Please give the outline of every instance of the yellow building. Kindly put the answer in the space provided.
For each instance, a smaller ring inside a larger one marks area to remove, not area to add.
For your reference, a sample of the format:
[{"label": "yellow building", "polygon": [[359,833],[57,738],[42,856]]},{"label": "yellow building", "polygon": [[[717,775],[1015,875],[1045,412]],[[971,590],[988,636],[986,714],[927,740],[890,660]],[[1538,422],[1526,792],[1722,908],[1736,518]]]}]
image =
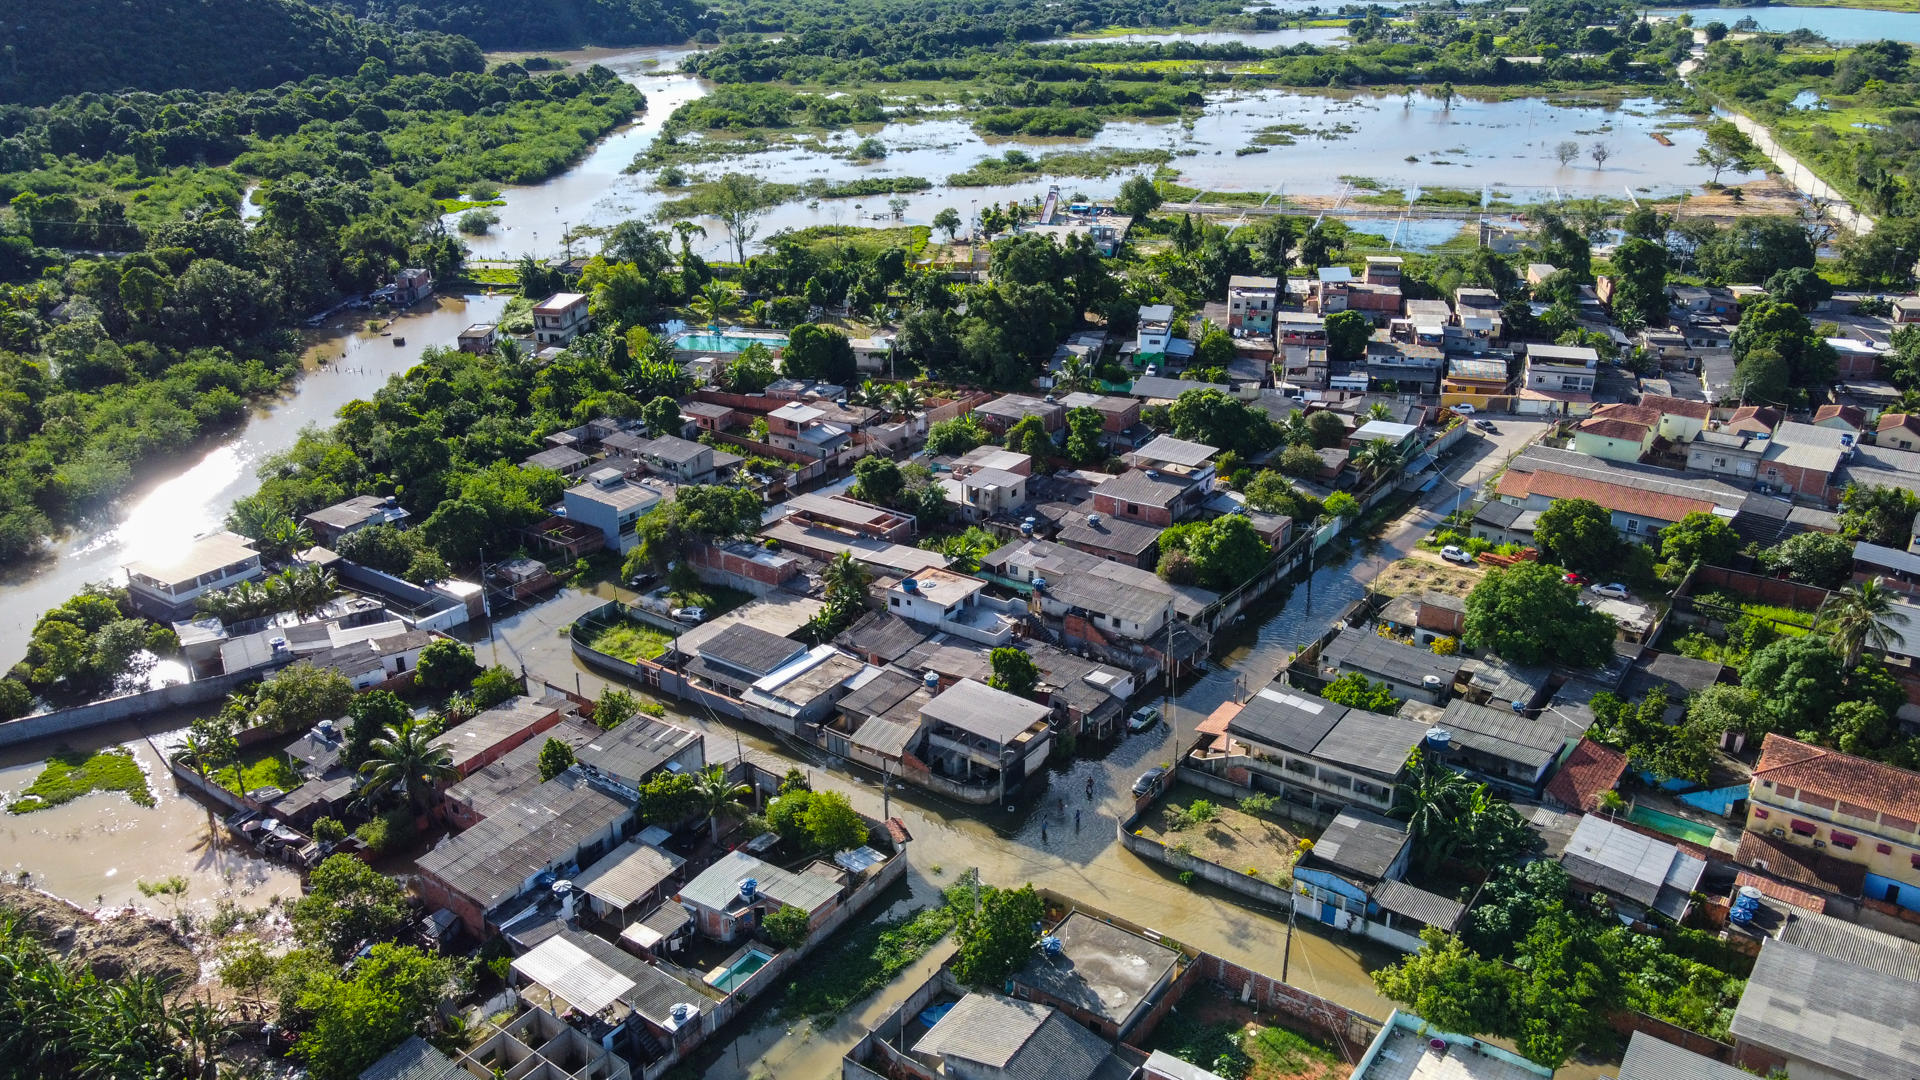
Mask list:
[{"label": "yellow building", "polygon": [[1776,735],[1768,734],[1751,778],[1747,830],[1786,844],[1810,848],[1865,869],[1864,897],[1920,912],[1920,774]]}]

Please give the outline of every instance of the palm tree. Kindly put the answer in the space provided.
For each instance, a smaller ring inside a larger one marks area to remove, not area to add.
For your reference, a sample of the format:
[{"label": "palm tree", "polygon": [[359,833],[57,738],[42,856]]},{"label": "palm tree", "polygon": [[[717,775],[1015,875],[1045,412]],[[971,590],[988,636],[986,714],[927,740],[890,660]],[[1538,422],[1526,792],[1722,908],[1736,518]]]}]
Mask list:
[{"label": "palm tree", "polygon": [[1818,611],[1818,624],[1828,632],[1831,646],[1843,656],[1846,667],[1850,669],[1858,663],[1864,648],[1870,646],[1882,652],[1904,642],[1904,636],[1892,625],[1906,625],[1909,617],[1895,608],[1896,598],[1886,586],[1884,577],[1876,577],[1870,581],[1845,587],[1830,595]]},{"label": "palm tree", "polygon": [[337,577],[333,572],[316,565],[304,565],[281,573],[274,578],[283,588],[285,602],[302,618],[312,615],[340,592]]},{"label": "palm tree", "polygon": [[709,327],[717,326],[721,317],[731,304],[731,293],[719,281],[711,281],[705,286],[700,294],[691,300],[688,307],[696,316],[704,320]]},{"label": "palm tree", "polygon": [[703,239],[708,235],[706,229],[695,222],[683,220],[674,223],[671,227],[672,231],[679,239],[681,251],[681,266],[685,267],[690,261],[690,238],[695,235]]},{"label": "palm tree", "polygon": [[900,415],[903,420],[908,419],[923,407],[923,398],[919,390],[912,386],[904,383],[894,387],[887,398],[887,403],[892,413]]},{"label": "palm tree", "polygon": [[1295,410],[1278,424],[1284,445],[1312,444],[1312,433],[1304,410]]},{"label": "palm tree", "polygon": [[830,600],[838,595],[860,594],[864,592],[867,578],[863,569],[850,553],[842,551],[821,570],[821,578],[825,594]]},{"label": "palm tree", "polygon": [[1056,390],[1067,392],[1084,390],[1091,386],[1093,377],[1092,368],[1086,359],[1078,355],[1069,355],[1062,363],[1061,367],[1054,377]]},{"label": "palm tree", "polygon": [[1383,421],[1389,419],[1391,411],[1384,402],[1375,402],[1368,407],[1367,418],[1372,421]]},{"label": "palm tree", "polygon": [[722,766],[714,764],[708,766],[696,776],[694,789],[700,810],[710,827],[710,838],[716,845],[719,840],[719,825],[722,817],[742,817],[749,811],[744,799],[752,793],[749,785],[733,783]]},{"label": "palm tree", "polygon": [[264,552],[277,557],[285,558],[296,552],[313,546],[314,538],[309,528],[283,515],[270,526],[264,535],[256,538],[260,547]]},{"label": "palm tree", "polygon": [[416,814],[424,813],[429,799],[439,784],[459,778],[448,748],[434,745],[432,729],[410,720],[397,728],[389,726],[382,737],[374,740],[370,746],[371,756],[360,768],[368,778],[361,797],[369,801],[396,789],[404,791]]},{"label": "palm tree", "polygon": [[[182,746],[173,756],[173,760],[192,769],[204,786],[211,786],[210,776],[217,771],[230,760],[231,751],[229,747],[196,733],[188,735]],[[215,816],[210,801],[206,805],[209,834],[215,830]]]},{"label": "palm tree", "polygon": [[878,408],[882,406],[887,396],[887,389],[873,379],[866,379],[849,393],[851,403],[861,406]]},{"label": "palm tree", "polygon": [[1465,777],[1437,761],[1432,755],[1416,750],[1409,763],[1407,781],[1395,789],[1394,814],[1406,820],[1417,849],[1432,866],[1450,854],[1457,841],[1455,822],[1470,800],[1473,786]]},{"label": "palm tree", "polygon": [[517,367],[523,362],[525,355],[520,342],[516,339],[502,336],[498,339],[495,346],[495,353],[507,367]]}]

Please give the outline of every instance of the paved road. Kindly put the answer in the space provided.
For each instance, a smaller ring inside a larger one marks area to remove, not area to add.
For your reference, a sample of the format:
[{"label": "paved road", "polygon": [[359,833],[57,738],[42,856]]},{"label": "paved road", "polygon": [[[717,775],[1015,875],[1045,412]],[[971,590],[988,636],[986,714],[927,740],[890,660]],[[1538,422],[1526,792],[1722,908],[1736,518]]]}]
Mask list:
[{"label": "paved road", "polygon": [[[899,784],[887,799],[878,775],[807,748],[777,743],[752,726],[681,713],[680,721],[707,733],[709,758],[730,759],[738,748],[774,753],[807,768],[815,787],[844,791],[862,812],[877,816],[884,810],[902,818],[910,832],[908,889],[892,910],[936,902],[940,889],[974,866],[990,884],[1032,881],[1257,969],[1285,975],[1296,985],[1381,1018],[1393,1007],[1375,993],[1366,972],[1393,959],[1391,954],[1305,929],[1291,939],[1283,913],[1261,910],[1216,890],[1192,888],[1122,848],[1116,841],[1117,820],[1131,809],[1130,785],[1142,770],[1171,758],[1175,729],[1167,724],[1052,772],[1044,789],[1018,809],[964,807]],[[1312,574],[1311,588],[1297,587],[1254,612],[1205,676],[1181,690],[1169,715],[1183,732],[1223,701],[1241,698],[1271,681],[1289,652],[1324,628],[1331,615],[1359,596],[1380,569],[1406,554],[1437,521],[1547,426],[1544,422],[1496,417],[1497,435],[1472,435],[1443,463],[1445,479],[1405,514]],[[593,695],[607,682],[572,658],[563,629],[610,594],[604,587],[600,596],[567,589],[550,601],[497,620],[495,639],[475,646],[480,659],[524,667],[531,675]],[[844,1019],[833,1025],[754,1023],[705,1072],[714,1077],[780,1076],[816,1078],[837,1073],[837,1057],[861,1034],[859,1024]],[[882,1011],[871,1001],[857,1015]]]}]

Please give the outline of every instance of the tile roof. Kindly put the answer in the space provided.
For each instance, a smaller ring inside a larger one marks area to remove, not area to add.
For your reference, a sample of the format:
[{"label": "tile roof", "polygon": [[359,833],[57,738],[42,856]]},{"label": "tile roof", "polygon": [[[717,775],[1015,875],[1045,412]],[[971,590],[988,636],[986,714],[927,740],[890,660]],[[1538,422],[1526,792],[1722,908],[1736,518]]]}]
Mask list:
[{"label": "tile roof", "polygon": [[1462,903],[1416,887],[1399,880],[1382,881],[1372,892],[1373,898],[1382,908],[1443,930],[1452,930],[1458,925],[1466,909]]},{"label": "tile roof", "polygon": [[1597,437],[1633,441],[1642,441],[1654,425],[1622,417],[1596,415],[1579,423],[1577,430]]},{"label": "tile roof", "polygon": [[1844,861],[1792,843],[1749,831],[1743,832],[1735,857],[1736,862],[1791,885],[1846,897],[1862,896],[1866,871],[1863,865]]},{"label": "tile roof", "polygon": [[1899,428],[1920,434],[1920,414],[1914,414],[1893,412],[1881,414],[1876,424],[1875,431],[1883,431]]},{"label": "tile roof", "polygon": [[1544,789],[1548,800],[1584,813],[1596,811],[1602,793],[1616,788],[1627,766],[1627,759],[1624,753],[1583,737]]},{"label": "tile roof", "polygon": [[1754,779],[1812,791],[1910,821],[1920,820],[1920,774],[1770,733],[1764,739],[1761,755],[1753,770]]},{"label": "tile roof", "polygon": [[1663,415],[1675,415],[1705,421],[1710,418],[1711,406],[1706,402],[1660,395],[1642,395],[1638,404],[1644,408],[1651,408]]},{"label": "tile roof", "polygon": [[1838,404],[1827,404],[1819,407],[1814,414],[1814,422],[1818,424],[1829,419],[1839,419],[1858,430],[1864,426],[1866,412],[1857,406]]},{"label": "tile roof", "polygon": [[1827,1075],[1883,1080],[1920,1074],[1920,985],[1770,938],[1764,944],[1728,1030],[1737,1040],[1814,1064]]},{"label": "tile roof", "polygon": [[1802,888],[1786,884],[1747,870],[1741,870],[1736,873],[1735,888],[1740,889],[1750,886],[1759,890],[1769,898],[1816,913],[1825,913],[1827,906],[1826,897]]},{"label": "tile roof", "polygon": [[1499,480],[1498,492],[1501,496],[1523,498],[1535,495],[1550,499],[1578,498],[1592,501],[1606,509],[1675,523],[1691,512],[1712,512],[1716,505],[1711,501],[1668,494],[1582,477],[1547,471],[1520,472],[1510,469]]}]

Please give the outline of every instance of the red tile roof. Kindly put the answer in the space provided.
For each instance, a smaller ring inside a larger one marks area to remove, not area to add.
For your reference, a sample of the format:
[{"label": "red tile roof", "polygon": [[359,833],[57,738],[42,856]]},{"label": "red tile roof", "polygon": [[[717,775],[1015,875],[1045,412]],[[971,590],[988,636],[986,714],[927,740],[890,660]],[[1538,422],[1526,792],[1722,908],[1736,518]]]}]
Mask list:
[{"label": "red tile roof", "polygon": [[1884,431],[1896,428],[1903,428],[1920,434],[1920,415],[1904,413],[1883,413],[1878,419],[1875,430]]},{"label": "red tile roof", "polygon": [[1770,733],[1764,739],[1761,755],[1753,771],[1753,779],[1810,791],[1910,821],[1920,820],[1920,774]]},{"label": "red tile roof", "polygon": [[1778,409],[1764,406],[1742,406],[1736,410],[1723,429],[1738,432],[1770,432],[1780,423],[1782,416]]},{"label": "red tile roof", "polygon": [[1226,735],[1228,723],[1242,710],[1244,704],[1228,701],[1219,706],[1205,719],[1196,726],[1196,734]]},{"label": "red tile roof", "polygon": [[1595,414],[1593,418],[1582,421],[1578,426],[1579,431],[1599,437],[1639,442],[1644,440],[1652,424],[1638,422],[1633,420]]},{"label": "red tile roof", "polygon": [[1659,414],[1683,416],[1705,422],[1711,416],[1709,403],[1660,395],[1643,395],[1639,402],[1640,407],[1655,409]]},{"label": "red tile roof", "polygon": [[1711,501],[1631,488],[1602,481],[1541,470],[1530,473],[1520,473],[1510,469],[1501,477],[1497,490],[1501,496],[1524,497],[1536,495],[1551,499],[1574,498],[1588,499],[1607,509],[1663,521],[1678,522],[1691,512],[1712,512],[1716,505]]},{"label": "red tile roof", "polygon": [[1582,738],[1544,790],[1549,801],[1583,812],[1591,812],[1597,809],[1601,794],[1616,787],[1627,766],[1625,753]]},{"label": "red tile roof", "polygon": [[1857,430],[1863,427],[1865,419],[1865,411],[1856,406],[1837,404],[1828,404],[1820,407],[1814,414],[1814,422],[1817,424],[1825,420],[1838,418],[1842,420]]},{"label": "red tile roof", "polygon": [[1736,888],[1751,886],[1758,889],[1766,896],[1815,913],[1826,913],[1827,900],[1819,894],[1774,880],[1749,871],[1740,871],[1736,876]]},{"label": "red tile roof", "polygon": [[1785,841],[1780,841],[1754,832],[1745,832],[1734,861],[1791,885],[1841,896],[1858,897],[1862,892],[1866,870],[1865,866],[1846,862]]}]

